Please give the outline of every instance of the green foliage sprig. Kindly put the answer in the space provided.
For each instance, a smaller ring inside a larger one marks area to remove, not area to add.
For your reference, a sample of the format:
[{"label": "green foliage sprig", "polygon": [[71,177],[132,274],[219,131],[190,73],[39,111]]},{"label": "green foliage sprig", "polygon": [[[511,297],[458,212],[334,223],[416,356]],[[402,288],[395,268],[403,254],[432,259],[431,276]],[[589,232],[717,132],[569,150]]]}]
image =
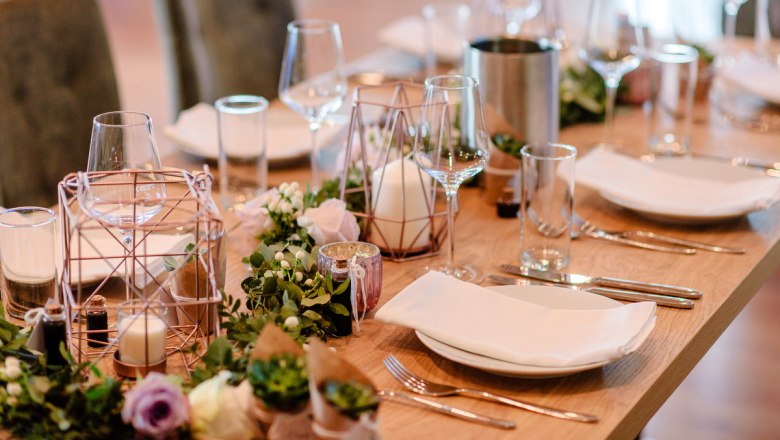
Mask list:
[{"label": "green foliage sprig", "polygon": [[303,408],[309,400],[308,377],[305,357],[286,353],[272,356],[267,360],[256,360],[251,363],[248,372],[248,379],[253,388],[255,395],[261,399],[269,409],[290,412],[297,411]]},{"label": "green foliage sprig", "polygon": [[353,381],[342,382],[334,380],[324,381],[320,388],[326,400],[337,408],[340,413],[356,421],[362,414],[374,412],[378,407],[380,400],[373,389],[368,385],[359,382]]}]

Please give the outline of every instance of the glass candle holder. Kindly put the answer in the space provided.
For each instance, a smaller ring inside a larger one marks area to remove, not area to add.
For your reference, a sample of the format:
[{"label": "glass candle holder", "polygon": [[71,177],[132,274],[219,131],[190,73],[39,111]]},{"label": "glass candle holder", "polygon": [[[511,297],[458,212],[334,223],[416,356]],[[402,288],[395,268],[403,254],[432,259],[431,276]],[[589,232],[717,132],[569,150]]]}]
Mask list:
[{"label": "glass candle holder", "polygon": [[164,362],[166,357],[165,344],[167,333],[167,308],[162,302],[139,299],[134,299],[120,303],[117,307],[117,319],[118,343],[121,362],[129,365],[148,366]]},{"label": "glass candle holder", "polygon": [[366,313],[374,308],[378,304],[381,293],[382,281],[382,259],[379,248],[375,245],[363,242],[338,242],[322,246],[319,250],[317,262],[318,272],[323,275],[330,273],[335,281],[343,281],[349,277],[349,268],[352,260],[364,270],[364,276],[357,279],[357,292],[356,311],[361,314]]}]

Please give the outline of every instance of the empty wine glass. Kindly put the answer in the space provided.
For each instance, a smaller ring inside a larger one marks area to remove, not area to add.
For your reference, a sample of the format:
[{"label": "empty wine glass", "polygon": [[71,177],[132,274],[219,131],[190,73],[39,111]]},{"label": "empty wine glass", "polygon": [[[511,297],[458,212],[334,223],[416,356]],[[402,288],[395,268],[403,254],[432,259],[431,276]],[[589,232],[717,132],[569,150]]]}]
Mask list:
[{"label": "empty wine glass", "polygon": [[332,21],[316,19],[295,20],[289,23],[284,58],[282,64],[279,86],[279,98],[289,107],[301,115],[308,121],[312,136],[311,166],[312,174],[312,186],[318,188],[320,183],[317,163],[318,157],[318,148],[316,140],[316,134],[326,115],[339,109],[343,103],[347,92],[347,84],[343,69],[343,55],[341,38],[338,24]]},{"label": "empty wine glass", "polygon": [[448,210],[448,246],[446,262],[442,265],[428,268],[439,271],[466,281],[476,281],[479,276],[475,268],[466,265],[460,266],[454,263],[454,204],[460,184],[475,175],[483,169],[489,156],[488,143],[488,134],[485,127],[477,81],[471,77],[460,75],[443,75],[428,78],[425,82],[425,89],[413,155],[417,165],[441,184],[445,191]]},{"label": "empty wine glass", "polygon": [[538,14],[542,6],[542,0],[491,0],[492,9],[494,14],[500,15],[504,17],[505,30],[508,35],[515,36],[520,35],[524,23]]},{"label": "empty wine glass", "polygon": [[128,260],[134,253],[133,241],[137,228],[147,222],[161,211],[167,195],[163,176],[156,172],[162,169],[158,151],[154,141],[151,117],[146,113],[117,111],[98,115],[94,119],[86,174],[82,175],[78,198],[81,207],[90,216],[117,229],[123,237],[125,256],[126,293],[129,298],[129,287],[134,277],[133,271],[128,269]]},{"label": "empty wine glass", "polygon": [[605,132],[601,145],[611,149],[616,147],[614,136],[614,109],[617,90],[621,78],[638,67],[645,52],[645,43],[644,31],[639,22],[639,14],[637,0],[592,0],[588,19],[588,23],[584,41],[579,53],[581,59],[589,64],[604,79],[606,87],[606,101]]},{"label": "empty wine glass", "polygon": [[724,35],[727,48],[728,56],[733,56],[735,48],[736,24],[736,20],[739,9],[747,0],[723,0],[723,7],[725,14]]}]

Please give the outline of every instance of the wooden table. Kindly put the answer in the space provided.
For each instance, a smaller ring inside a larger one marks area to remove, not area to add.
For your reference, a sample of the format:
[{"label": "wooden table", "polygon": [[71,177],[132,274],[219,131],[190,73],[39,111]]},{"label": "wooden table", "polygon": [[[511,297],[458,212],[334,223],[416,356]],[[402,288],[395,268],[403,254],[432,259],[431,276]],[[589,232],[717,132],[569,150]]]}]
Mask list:
[{"label": "wooden table", "polygon": [[[697,363],[780,263],[780,205],[730,222],[704,226],[675,226],[651,222],[608,203],[592,191],[577,187],[575,205],[579,214],[606,229],[639,228],[672,234],[691,239],[747,248],[745,256],[703,252],[687,256],[648,251],[584,237],[572,242],[570,271],[696,287],[705,293],[692,310],[658,308],[656,328],[638,351],[605,367],[562,378],[534,380],[501,377],[453,363],[424,348],[411,330],[381,323],[368,318],[362,334],[330,343],[371,377],[381,389],[402,389],[381,364],[384,357],[391,353],[411,369],[437,381],[479,388],[540,404],[596,414],[602,419],[596,425],[564,421],[474,399],[453,396],[439,400],[465,409],[516,421],[517,429],[510,431],[488,428],[393,403],[383,404],[380,413],[382,438],[520,438],[634,438]],[[456,259],[473,263],[485,273],[498,273],[498,264],[519,261],[519,225],[516,219],[499,219],[494,213],[494,207],[484,202],[478,189],[460,189],[460,213],[455,224]],[[714,120],[694,126],[694,151],[730,157],[740,155],[769,160],[775,157],[778,135],[744,131]],[[239,260],[252,251],[245,234],[236,228],[229,241],[227,293],[241,296],[240,282],[248,273]],[[422,262],[396,263],[385,261],[381,306],[412,281]],[[617,137],[626,143],[625,152],[638,154],[643,151],[644,134],[642,113],[636,109],[626,109],[617,122]],[[601,125],[579,125],[562,131],[560,141],[574,145],[584,151],[601,137]],[[271,171],[269,180],[274,184],[308,178],[306,167]]]}]

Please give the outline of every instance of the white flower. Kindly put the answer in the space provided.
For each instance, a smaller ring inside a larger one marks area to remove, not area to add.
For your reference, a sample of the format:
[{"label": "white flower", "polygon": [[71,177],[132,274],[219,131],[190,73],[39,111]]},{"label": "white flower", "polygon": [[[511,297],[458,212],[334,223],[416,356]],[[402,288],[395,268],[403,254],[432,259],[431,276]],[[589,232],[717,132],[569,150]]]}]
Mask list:
[{"label": "white flower", "polygon": [[317,208],[308,208],[303,215],[297,221],[299,226],[305,227],[314,240],[317,245],[324,245],[329,243],[345,241],[354,241],[358,239],[360,231],[357,221],[354,215],[346,210],[346,206],[345,202],[335,199],[328,199]]},{"label": "white flower", "polygon": [[[288,238],[292,241],[299,241],[301,240],[300,236],[296,233],[294,233]],[[298,212],[296,212],[296,215],[300,215],[300,213]]]},{"label": "white flower", "polygon": [[292,197],[295,199],[302,200],[304,195],[302,191],[298,190],[296,190]]},{"label": "white flower", "polygon": [[306,254],[306,253],[301,250],[300,250],[295,253],[295,257],[296,259],[301,261],[305,258]]},{"label": "white flower", "polygon": [[282,203],[280,207],[281,212],[286,213],[288,214],[293,212],[293,205],[289,202],[285,202],[287,201],[283,202]]},{"label": "white flower", "polygon": [[278,277],[279,278],[284,279],[284,272],[281,270],[280,270],[276,272]]},{"label": "white flower", "polygon": [[297,282],[301,282],[303,278],[303,274],[300,272],[295,272],[295,274],[294,275]]},{"label": "white flower", "polygon": [[8,369],[9,368],[13,366],[18,367],[20,367],[20,364],[19,359],[13,356],[10,356],[5,359],[5,365]]},{"label": "white flower", "polygon": [[9,397],[7,400],[8,405],[10,406],[14,406],[18,403],[18,399],[15,397]]},{"label": "white flower", "polygon": [[264,278],[271,278],[275,276],[275,274],[274,272],[270,270],[266,270],[263,275]]},{"label": "white flower", "polygon": [[6,385],[6,389],[7,393],[11,396],[17,396],[21,395],[22,391],[22,387],[19,383],[15,382],[11,382]]},{"label": "white flower", "polygon": [[286,194],[286,192],[290,184],[286,182],[285,182],[281,184],[280,184],[278,188],[279,192],[282,194]]},{"label": "white flower", "polygon": [[305,286],[312,286],[313,284],[313,280],[311,279],[307,279],[304,283]]},{"label": "white flower", "polygon": [[295,316],[291,316],[287,318],[286,318],[284,322],[284,326],[291,329],[294,328],[298,327],[300,323],[299,319]]},{"label": "white flower", "polygon": [[239,210],[237,214],[241,222],[242,228],[254,238],[274,228],[274,223],[269,214],[269,209],[267,208],[268,200],[277,197],[275,189],[266,192],[263,196],[253,199],[246,203],[243,209]]},{"label": "white flower", "polygon": [[191,412],[191,421],[194,437],[198,439],[223,440],[249,440],[258,437],[256,422],[250,413],[254,404],[252,386],[244,380],[238,387],[231,386],[226,383],[232,375],[229,371],[220,371],[218,375],[200,384],[190,392],[189,397]]},{"label": "white flower", "polygon": [[282,260],[280,264],[283,269],[290,269],[291,267],[289,263],[285,260]]},{"label": "white flower", "polygon": [[277,211],[280,201],[280,199],[276,198],[275,197],[268,205],[268,210],[273,212]]},{"label": "white flower", "polygon": [[6,367],[5,374],[8,379],[13,380],[17,379],[22,373],[21,368],[18,362],[14,364],[8,365],[7,361],[6,363]]},{"label": "white flower", "polygon": [[277,252],[274,257],[276,259],[274,260],[280,261],[284,260],[284,254],[281,252]]}]

